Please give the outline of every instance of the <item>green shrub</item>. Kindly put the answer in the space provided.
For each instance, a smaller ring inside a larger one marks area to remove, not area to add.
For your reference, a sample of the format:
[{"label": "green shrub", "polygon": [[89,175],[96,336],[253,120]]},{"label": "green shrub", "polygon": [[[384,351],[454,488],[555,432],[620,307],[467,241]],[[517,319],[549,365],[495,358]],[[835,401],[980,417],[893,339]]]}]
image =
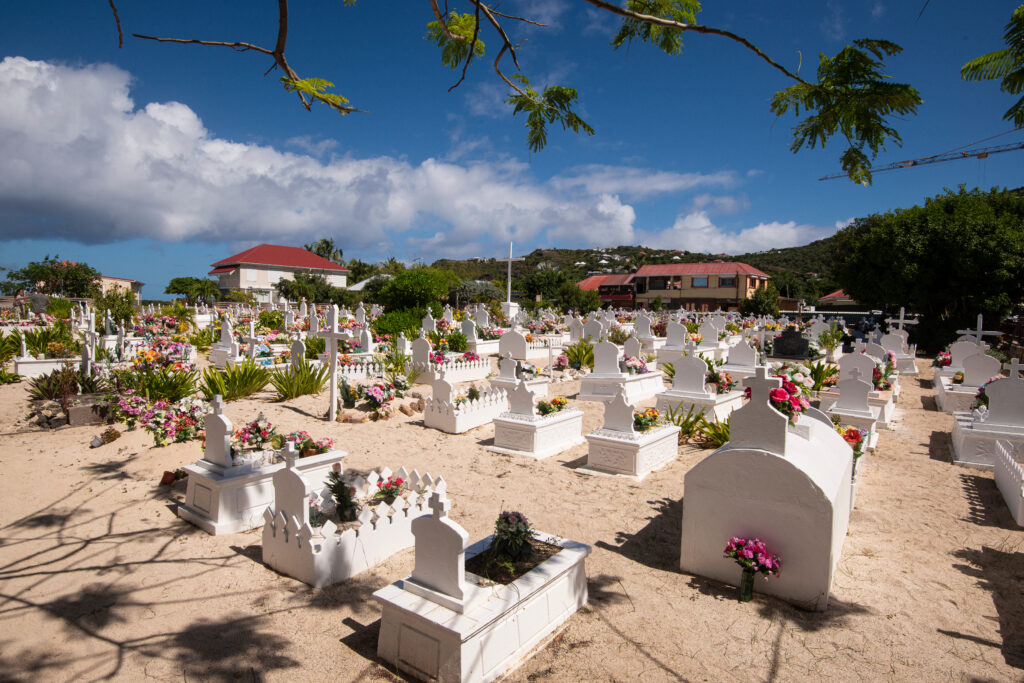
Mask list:
[{"label": "green shrub", "polygon": [[60,319],[66,320],[70,318],[73,303],[69,300],[55,297],[51,297],[47,302],[46,309],[46,313]]},{"label": "green shrub", "polygon": [[319,354],[323,354],[326,353],[326,339],[322,337],[307,337],[304,342],[306,349],[306,359],[311,360],[316,360]]},{"label": "green shrub", "polygon": [[65,321],[59,321],[50,327],[33,330],[26,330],[18,332],[24,337],[28,352],[33,355],[46,354],[51,342],[69,346],[76,346],[75,342],[71,334],[70,325]]},{"label": "green shrub", "polygon": [[373,324],[374,329],[379,336],[390,334],[395,340],[401,332],[410,340],[418,336],[425,311],[416,309],[412,310],[393,311],[385,313],[378,317]]},{"label": "green shrub", "polygon": [[279,395],[280,400],[286,400],[309,394],[317,394],[322,390],[328,379],[329,367],[325,365],[314,366],[304,358],[295,359],[290,367],[283,370],[276,370],[272,372],[270,380]]},{"label": "green shrub", "polygon": [[270,380],[270,371],[265,367],[257,364],[254,360],[246,358],[243,362],[229,365],[223,371],[219,371],[212,367],[206,368],[203,372],[203,378],[198,389],[203,393],[207,400],[212,400],[215,395],[221,395],[224,401],[235,400],[249,396],[263,389]]},{"label": "green shrub", "polygon": [[730,431],[731,417],[722,422],[717,421],[711,422],[703,417],[697,430],[705,442],[707,446],[717,448],[722,446],[729,441]]},{"label": "green shrub", "polygon": [[586,367],[593,371],[594,363],[594,346],[585,341],[581,340],[565,348],[565,352],[571,368],[578,369]]},{"label": "green shrub", "polygon": [[270,330],[284,331],[284,316],[281,311],[276,310],[272,311],[260,311],[257,321],[259,325],[265,327]]},{"label": "green shrub", "polygon": [[188,343],[194,347],[199,352],[206,352],[217,339],[218,330],[212,328],[198,329],[187,337]]},{"label": "green shrub", "polygon": [[682,443],[699,431],[703,418],[703,412],[699,406],[693,405],[685,412],[683,410],[684,404],[680,403],[674,408],[670,406],[667,409],[665,419],[667,423],[680,427],[679,439],[679,443]]},{"label": "green shrub", "polygon": [[29,394],[32,399],[60,400],[74,394],[99,393],[107,390],[107,385],[105,381],[95,376],[89,377],[85,376],[80,369],[67,362],[63,367],[51,372],[29,380]]},{"label": "green shrub", "polygon": [[446,337],[448,341],[448,347],[451,352],[464,352],[468,350],[468,341],[465,335],[459,331],[455,331],[449,333]]},{"label": "green shrub", "polygon": [[0,385],[10,384],[20,382],[22,378],[21,376],[15,373],[10,372],[0,367]]},{"label": "green shrub", "polygon": [[829,364],[824,362],[816,362],[809,365],[810,373],[810,378],[814,381],[813,391],[821,391],[826,385],[826,380],[832,377],[839,377],[839,366]]},{"label": "green shrub", "polygon": [[20,351],[20,336],[15,331],[7,335],[0,334],[0,364],[4,363],[17,355]]}]

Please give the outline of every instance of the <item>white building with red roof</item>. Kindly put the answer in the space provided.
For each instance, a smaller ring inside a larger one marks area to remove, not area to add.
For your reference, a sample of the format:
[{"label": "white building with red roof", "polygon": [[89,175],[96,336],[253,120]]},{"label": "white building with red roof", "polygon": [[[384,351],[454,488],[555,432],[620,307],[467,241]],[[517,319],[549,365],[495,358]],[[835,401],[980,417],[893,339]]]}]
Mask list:
[{"label": "white building with red roof", "polygon": [[323,275],[329,284],[336,287],[345,287],[347,283],[348,269],[300,247],[266,244],[260,244],[240,253],[214,263],[209,275],[218,277],[218,288],[224,293],[234,289],[241,289],[253,294],[260,303],[278,302],[278,297],[274,285],[283,279],[294,279],[296,273]]}]

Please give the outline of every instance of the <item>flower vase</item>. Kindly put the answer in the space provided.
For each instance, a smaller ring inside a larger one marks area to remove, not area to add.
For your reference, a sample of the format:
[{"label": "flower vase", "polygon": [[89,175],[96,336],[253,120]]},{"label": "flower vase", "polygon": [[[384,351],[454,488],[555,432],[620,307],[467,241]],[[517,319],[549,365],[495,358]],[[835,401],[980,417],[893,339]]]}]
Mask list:
[{"label": "flower vase", "polygon": [[739,600],[741,602],[750,602],[753,596],[753,592],[755,573],[754,569],[750,568],[743,568],[740,585]]}]

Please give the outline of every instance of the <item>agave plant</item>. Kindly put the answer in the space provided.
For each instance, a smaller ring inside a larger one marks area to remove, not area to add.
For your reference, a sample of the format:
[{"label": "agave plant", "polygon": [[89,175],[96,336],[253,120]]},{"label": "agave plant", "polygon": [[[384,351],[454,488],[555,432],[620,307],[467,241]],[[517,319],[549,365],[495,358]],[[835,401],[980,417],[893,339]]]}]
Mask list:
[{"label": "agave plant", "polygon": [[6,335],[0,334],[0,364],[5,363],[19,353],[20,349],[20,338],[17,332]]},{"label": "agave plant", "polygon": [[247,358],[242,362],[229,365],[223,371],[219,371],[212,367],[204,369],[202,381],[199,385],[199,389],[209,401],[215,396],[220,394],[225,402],[249,396],[263,389],[271,378],[270,370]]},{"label": "agave plant", "polygon": [[0,385],[10,384],[20,382],[22,378],[21,376],[15,373],[10,372],[0,367]]},{"label": "agave plant", "polygon": [[30,380],[29,385],[30,398],[63,401],[73,394],[100,393],[107,390],[107,384],[102,378],[86,375],[78,368],[68,362],[63,367]]},{"label": "agave plant", "polygon": [[703,412],[699,406],[691,405],[689,409],[684,412],[684,404],[680,403],[674,407],[668,406],[666,412],[665,421],[674,425],[680,427],[679,438],[679,444],[684,443],[698,431],[704,421]]},{"label": "agave plant", "polygon": [[326,339],[323,337],[308,337],[305,339],[306,355],[307,360],[316,360],[319,354],[322,354],[326,352]]},{"label": "agave plant", "polygon": [[711,422],[702,417],[699,426],[697,430],[707,446],[717,448],[722,446],[729,441],[730,431],[731,417],[727,418],[724,422],[715,421]]},{"label": "agave plant", "polygon": [[320,393],[327,381],[330,369],[325,365],[315,366],[304,358],[296,358],[288,369],[272,371],[270,382],[278,392],[280,400],[292,399],[303,395]]},{"label": "agave plant", "polygon": [[592,370],[594,366],[594,346],[582,340],[565,348],[565,354],[569,362],[570,367],[577,369],[583,368],[584,366]]}]

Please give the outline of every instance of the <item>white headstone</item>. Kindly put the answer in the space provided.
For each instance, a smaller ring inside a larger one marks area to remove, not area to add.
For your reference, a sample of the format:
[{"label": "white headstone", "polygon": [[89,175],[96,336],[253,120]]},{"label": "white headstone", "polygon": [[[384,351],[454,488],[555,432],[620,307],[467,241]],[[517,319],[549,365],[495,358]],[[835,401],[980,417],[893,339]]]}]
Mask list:
[{"label": "white headstone", "polygon": [[477,342],[476,329],[477,327],[473,320],[467,318],[462,321],[460,327],[463,334],[466,338],[467,342]]},{"label": "white headstone", "polygon": [[620,387],[618,393],[606,405],[604,415],[604,422],[603,429],[630,434],[634,434],[635,430],[633,414],[634,414],[634,407],[627,402],[625,398],[624,389]]},{"label": "white headstone", "polygon": [[421,321],[421,328],[423,332],[431,332],[436,331],[436,323],[429,310]]},{"label": "white headstone", "polygon": [[481,306],[477,310],[474,315],[474,320],[477,326],[483,328],[490,326],[489,315],[486,309]]},{"label": "white headstone", "polygon": [[845,354],[838,360],[839,372],[839,380],[849,379],[852,373],[856,368],[861,378],[871,378],[876,365],[874,360],[865,354],[857,353]]},{"label": "white headstone", "polygon": [[839,391],[839,397],[833,407],[847,413],[862,413],[866,415],[871,413],[868,401],[869,394],[873,387],[871,383],[862,379],[862,375],[857,368],[853,368],[847,379],[840,379],[836,385]]},{"label": "white headstone", "polygon": [[978,387],[982,385],[994,376],[999,374],[1001,370],[1001,365],[999,361],[991,356],[983,352],[980,352],[966,358],[963,363],[964,373],[964,385],[970,387]]},{"label": "white headstone", "polygon": [[425,337],[421,328],[420,336],[412,342],[411,347],[413,364],[424,365],[429,362],[431,352],[432,348],[430,342]]},{"label": "white headstone", "polygon": [[221,395],[216,395],[210,404],[212,411],[205,416],[204,423],[206,434],[206,444],[204,454],[204,460],[223,467],[228,467],[232,466],[231,449],[232,424],[223,411],[223,401]]},{"label": "white headstone", "polygon": [[469,537],[464,528],[447,518],[450,503],[444,492],[434,491],[431,495],[429,505],[433,514],[419,516],[412,523],[412,532],[415,538],[415,565],[409,580],[458,601],[464,600],[469,592],[465,579],[465,549]]},{"label": "white headstone", "polygon": [[516,370],[518,366],[518,362],[512,358],[510,354],[506,353],[501,358],[498,363],[499,369],[499,376],[503,379],[507,379],[516,380]]},{"label": "white headstone", "polygon": [[1010,377],[993,382],[986,387],[985,392],[988,399],[988,409],[985,424],[989,426],[1012,427],[1018,429],[1024,429],[1024,380],[1019,377],[1020,364],[1015,357],[1010,363]]},{"label": "white headstone", "polygon": [[788,428],[788,418],[770,406],[769,401],[771,390],[781,388],[782,380],[776,377],[767,378],[767,368],[763,366],[756,366],[755,375],[744,378],[743,383],[745,387],[751,389],[751,398],[747,404],[731,413],[730,422],[730,438],[727,446],[740,448],[745,447],[761,449],[781,456],[785,454]]},{"label": "white headstone", "polygon": [[743,340],[737,344],[730,348],[728,355],[728,363],[733,366],[742,367],[754,367],[756,364],[757,356],[756,352],[747,341]]},{"label": "white headstone", "polygon": [[605,328],[602,322],[597,320],[593,320],[584,324],[583,329],[583,338],[595,342],[600,339],[605,335]]},{"label": "white headstone", "polygon": [[499,339],[498,350],[499,355],[502,356],[509,353],[513,359],[525,361],[527,354],[527,343],[525,337],[520,333],[514,330],[510,330],[502,334]]},{"label": "white headstone", "polygon": [[603,375],[622,375],[618,363],[618,347],[612,343],[607,341],[597,343],[594,347],[594,374]]},{"label": "white headstone", "polygon": [[521,415],[533,416],[535,412],[535,397],[533,393],[529,388],[524,380],[520,380],[514,389],[508,394],[510,408],[510,412],[514,414]]},{"label": "white headstone", "polygon": [[632,356],[630,357],[640,358],[642,353],[642,345],[638,338],[631,336],[623,345],[625,356]]}]

